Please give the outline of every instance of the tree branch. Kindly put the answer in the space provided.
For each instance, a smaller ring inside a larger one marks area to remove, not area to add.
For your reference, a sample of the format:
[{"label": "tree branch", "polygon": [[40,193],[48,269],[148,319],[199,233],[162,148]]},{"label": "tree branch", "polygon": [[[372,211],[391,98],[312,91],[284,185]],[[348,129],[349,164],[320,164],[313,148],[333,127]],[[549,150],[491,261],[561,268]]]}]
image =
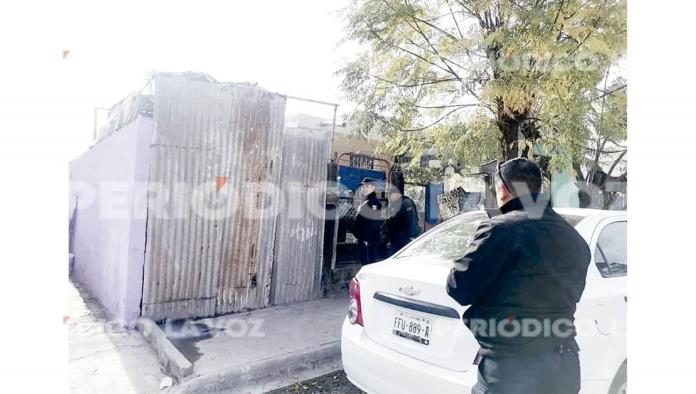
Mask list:
[{"label": "tree branch", "polygon": [[423,37],[426,42],[430,47],[436,56],[438,56],[443,63],[458,80],[462,82],[461,77],[455,72],[444,58],[440,54],[435,47],[428,38],[427,36],[422,30],[418,24],[418,22],[414,16],[415,27],[417,32]]},{"label": "tree branch", "polygon": [[426,106],[416,105],[414,106],[418,108],[429,109],[436,109],[453,108],[474,107],[480,106],[481,105],[477,103],[473,103],[471,104],[456,104],[448,105],[430,106]]},{"label": "tree branch", "polygon": [[446,0],[446,3],[450,12],[450,16],[451,15],[454,22],[457,30],[459,34],[460,39],[462,39],[464,38],[461,30],[458,23],[453,11],[449,2],[449,0]]},{"label": "tree branch", "polygon": [[566,17],[564,17],[564,20],[568,20],[573,18],[579,11],[592,1],[593,0],[588,0],[578,6],[578,8],[569,15]]},{"label": "tree branch", "polygon": [[376,116],[376,120],[377,119],[386,124],[402,132],[416,132],[425,130],[437,124],[452,114],[464,108],[469,106],[461,106],[450,111],[435,121],[425,126],[417,128],[411,129],[402,129],[396,126],[392,123],[384,119],[380,116]]},{"label": "tree branch", "polygon": [[[440,69],[452,75],[451,71],[427,59],[422,56],[397,45],[384,39],[373,29],[370,26],[367,22],[363,20],[369,32],[376,38],[381,42],[395,48],[407,53],[419,59]],[[458,75],[454,74],[457,79],[461,80]]]},{"label": "tree branch", "polygon": [[557,86],[554,83],[554,89],[556,92],[563,106],[566,111],[570,111],[569,110],[563,98],[558,90]]},{"label": "tree branch", "polygon": [[[424,81],[420,83],[408,84],[403,84],[385,79],[376,75],[371,75],[370,73],[370,77],[371,77],[380,81],[394,85],[394,87],[405,88],[412,88],[441,83],[448,82],[457,81],[457,78],[447,78],[435,80]],[[375,87],[378,89],[387,89],[387,87]]]},{"label": "tree branch", "polygon": [[558,20],[558,18],[562,9],[564,4],[564,0],[561,0],[559,4],[559,6],[555,17],[552,25],[555,26]]},{"label": "tree branch", "polygon": [[450,33],[439,27],[429,22],[419,18],[415,17],[415,15],[412,15],[413,19],[420,22],[425,24],[439,31],[444,34],[449,38],[455,41],[458,41],[458,39]]},{"label": "tree branch", "polygon": [[612,143],[618,147],[622,148],[627,149],[627,147],[618,143],[612,139],[608,139],[610,140],[608,141]]},{"label": "tree branch", "polygon": [[611,174],[620,161],[621,161],[626,154],[628,150],[624,150],[614,162],[610,168],[607,173],[610,177],[611,175]]},{"label": "tree branch", "polygon": [[[606,100],[604,95],[602,99],[600,114],[599,122],[596,128],[598,133],[600,132],[604,117],[605,104]],[[605,73],[604,86],[604,91],[606,91],[610,69],[610,66]],[[603,140],[601,145],[600,150],[604,149],[604,147],[608,141],[608,137]],[[600,154],[598,150],[595,157],[595,164],[598,164]]]},{"label": "tree branch", "polygon": [[467,7],[461,0],[457,0],[457,1],[463,9],[467,11],[468,13],[479,21],[479,25],[484,29],[490,31],[490,28],[482,18],[478,10],[472,10]]},{"label": "tree branch", "polygon": [[[400,15],[403,17],[409,17],[414,21],[415,26],[405,20],[404,21],[410,28],[418,33],[425,41],[431,49],[430,52],[438,57],[449,71],[461,82],[463,81],[459,76],[450,66],[451,64],[461,69],[464,69],[464,67],[449,59],[441,55],[422,29],[420,27],[418,23],[419,21],[443,33],[456,42],[458,40],[449,33],[435,25],[418,17],[415,15],[416,11],[411,4],[409,4],[407,0],[404,0],[404,4],[409,8],[410,13],[403,13],[395,8],[386,0],[382,0],[385,5],[395,13]],[[409,43],[410,43],[420,49],[424,49],[424,48],[409,39]]]},{"label": "tree branch", "polygon": [[579,163],[573,162],[572,166],[576,174],[577,179],[583,181],[587,180],[586,179],[585,176],[582,171],[581,167]]},{"label": "tree branch", "polygon": [[[555,17],[551,28],[555,27],[558,20],[558,18],[562,10],[564,4],[564,0],[561,0]],[[559,31],[556,40],[559,43],[563,32],[563,24],[561,24],[559,28]]]},{"label": "tree branch", "polygon": [[595,101],[599,99],[603,99],[603,98],[623,89],[627,88],[627,84],[624,84],[620,86],[608,91],[604,90],[602,90],[604,93],[598,96],[591,99],[590,101]]}]

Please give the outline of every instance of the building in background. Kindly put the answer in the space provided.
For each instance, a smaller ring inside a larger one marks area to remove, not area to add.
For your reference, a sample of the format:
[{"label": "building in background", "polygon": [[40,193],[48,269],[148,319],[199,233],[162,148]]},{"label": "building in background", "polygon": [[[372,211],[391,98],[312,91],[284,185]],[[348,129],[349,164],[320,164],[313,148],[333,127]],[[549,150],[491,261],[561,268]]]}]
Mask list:
[{"label": "building in background", "polygon": [[[366,137],[358,135],[352,127],[345,122],[337,122],[333,139],[332,158],[336,158],[339,153],[349,152],[378,157],[389,160],[391,160],[390,154],[378,154],[377,149],[380,141],[380,137],[376,132],[370,134]],[[289,114],[286,118],[286,127],[295,128],[302,130],[322,130],[330,133],[332,126],[332,120],[318,116],[305,113]]]}]

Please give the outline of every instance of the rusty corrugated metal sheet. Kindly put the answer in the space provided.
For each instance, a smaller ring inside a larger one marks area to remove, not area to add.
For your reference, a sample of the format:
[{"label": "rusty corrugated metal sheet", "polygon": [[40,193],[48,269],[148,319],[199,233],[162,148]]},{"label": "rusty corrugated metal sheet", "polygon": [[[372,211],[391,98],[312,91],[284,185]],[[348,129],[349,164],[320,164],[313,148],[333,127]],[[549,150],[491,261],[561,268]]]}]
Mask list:
[{"label": "rusty corrugated metal sheet", "polygon": [[280,185],[285,199],[284,206],[279,213],[276,234],[271,303],[276,304],[285,304],[318,298],[321,294],[321,281],[323,240],[325,213],[325,203],[327,160],[330,154],[331,144],[331,135],[327,131],[289,128],[283,133],[283,162]]},{"label": "rusty corrugated metal sheet", "polygon": [[[278,185],[285,98],[249,84],[220,84],[201,76],[159,73],[154,75],[154,110],[155,130],[151,147],[150,182],[160,193],[149,204],[142,306],[142,315],[153,319],[199,317],[265,306],[269,301],[273,243],[278,193],[256,193],[259,184]],[[254,218],[249,208],[270,206],[263,218]]]},{"label": "rusty corrugated metal sheet", "polygon": [[[220,284],[218,291],[218,313],[236,312],[244,309],[266,306],[269,302],[276,220],[279,208],[279,179],[280,173],[282,136],[286,98],[257,90],[253,92],[261,95],[252,100],[245,100],[240,108],[241,112],[250,115],[244,128],[242,149],[235,158],[230,168],[238,167],[236,171],[243,176],[235,177],[234,189],[238,192],[239,207],[225,228],[225,242],[223,251]],[[256,215],[249,213],[249,209],[258,211]],[[244,95],[252,96],[250,91]]]}]

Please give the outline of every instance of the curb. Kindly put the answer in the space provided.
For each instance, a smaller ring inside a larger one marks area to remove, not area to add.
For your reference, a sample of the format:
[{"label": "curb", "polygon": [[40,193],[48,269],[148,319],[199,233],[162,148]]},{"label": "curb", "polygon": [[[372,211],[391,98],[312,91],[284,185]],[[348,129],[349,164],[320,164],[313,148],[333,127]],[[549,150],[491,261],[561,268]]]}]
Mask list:
[{"label": "curb", "polygon": [[166,371],[181,381],[193,372],[193,365],[168,339],[159,326],[150,319],[140,318],[136,324],[136,329],[140,332],[156,353],[160,362]]},{"label": "curb", "polygon": [[263,360],[222,370],[212,374],[194,377],[180,383],[173,392],[184,394],[193,394],[215,392],[238,393],[262,393],[287,386],[294,383],[333,372],[342,368],[341,361],[340,340],[321,345]]}]

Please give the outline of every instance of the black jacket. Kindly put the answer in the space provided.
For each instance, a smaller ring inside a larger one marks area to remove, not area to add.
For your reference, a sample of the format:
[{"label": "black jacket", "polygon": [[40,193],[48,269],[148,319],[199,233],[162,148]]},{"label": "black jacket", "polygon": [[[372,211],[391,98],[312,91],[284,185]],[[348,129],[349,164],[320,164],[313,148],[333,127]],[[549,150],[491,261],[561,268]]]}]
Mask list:
[{"label": "black jacket", "polygon": [[414,238],[420,235],[420,230],[417,213],[417,208],[414,202],[409,197],[403,196],[400,204],[394,204],[399,208],[394,210],[390,204],[389,209],[390,207],[389,217],[386,219],[385,226],[388,237],[390,241]]},{"label": "black jacket", "polygon": [[382,205],[374,192],[367,196],[366,200],[359,207],[352,231],[354,236],[360,241],[379,242],[381,238],[381,230],[383,221],[382,216]]},{"label": "black jacket", "polygon": [[[457,261],[448,279],[447,293],[462,305],[472,305],[463,316],[465,323],[472,331],[482,347],[481,353],[491,355],[531,354],[554,349],[575,337],[574,314],[585,286],[586,275],[591,256],[588,245],[575,229],[548,206],[525,209],[519,198],[508,202],[501,209],[502,214],[491,218],[481,223],[465,255]],[[539,334],[514,335],[516,326],[523,327],[531,321],[549,325]],[[551,325],[556,322],[560,330],[551,330]],[[491,330],[492,325],[503,324]],[[525,202],[531,201],[527,195]]]}]

